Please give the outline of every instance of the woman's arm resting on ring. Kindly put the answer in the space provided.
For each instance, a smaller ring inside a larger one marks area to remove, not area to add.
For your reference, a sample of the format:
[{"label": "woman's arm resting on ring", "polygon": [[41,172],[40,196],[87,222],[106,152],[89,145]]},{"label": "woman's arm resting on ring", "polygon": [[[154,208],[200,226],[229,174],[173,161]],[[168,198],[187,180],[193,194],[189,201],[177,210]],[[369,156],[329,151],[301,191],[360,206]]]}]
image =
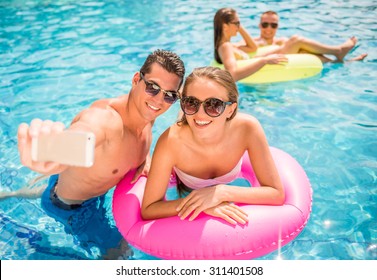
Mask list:
[{"label": "woman's arm resting on ring", "polygon": [[[230,223],[235,225],[236,223],[245,224],[248,222],[248,216],[246,212],[242,210],[243,209],[238,206],[228,202],[224,202],[216,206],[205,210],[204,212],[208,215],[221,218]],[[194,219],[193,217],[190,217],[190,221]]]},{"label": "woman's arm resting on ring", "polygon": [[148,176],[141,208],[141,212],[143,219],[154,219],[168,217],[178,215],[176,209],[180,202],[180,199],[176,200],[166,201],[165,198],[166,191],[169,183],[174,161],[174,151],[171,150],[174,145],[169,144],[168,136],[169,129],[162,134],[157,142],[152,158],[150,170]]}]

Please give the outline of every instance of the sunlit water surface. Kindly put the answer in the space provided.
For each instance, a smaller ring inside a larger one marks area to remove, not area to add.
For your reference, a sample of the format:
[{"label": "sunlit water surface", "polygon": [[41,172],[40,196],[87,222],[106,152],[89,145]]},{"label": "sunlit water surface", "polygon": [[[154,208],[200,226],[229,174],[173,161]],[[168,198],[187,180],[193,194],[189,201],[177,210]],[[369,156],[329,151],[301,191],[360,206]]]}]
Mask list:
[{"label": "sunlit water surface", "polygon": [[[131,79],[149,53],[158,48],[173,50],[181,56],[189,73],[195,67],[207,65],[212,59],[212,18],[218,8],[231,6],[238,10],[242,22],[254,36],[258,35],[257,23],[261,12],[270,9],[278,11],[281,18],[280,36],[299,34],[330,44],[339,44],[352,35],[359,37],[359,43],[352,56],[368,51],[369,55],[364,62],[326,65],[321,75],[307,80],[252,87],[240,86],[240,109],[257,117],[263,125],[270,144],[284,150],[297,159],[306,171],[313,188],[313,205],[311,217],[303,232],[280,252],[274,252],[261,259],[377,259],[377,160],[377,120],[376,13],[377,1],[236,1],[128,1],[92,1],[48,0],[12,1],[0,1],[0,191],[18,190],[37,174],[21,166],[17,150],[17,125],[37,117],[61,120],[67,125],[76,114],[95,100],[127,93],[131,86]],[[102,258],[97,247],[101,244],[80,244],[73,235],[66,234],[61,224],[45,214],[40,205],[40,199],[11,198],[0,202],[0,259],[95,259]],[[154,144],[160,133],[176,119],[179,105],[175,104],[167,113],[159,118],[154,129]],[[136,250],[130,259],[148,259],[154,258]],[[108,214],[112,216],[111,207],[112,190],[107,195]]]}]

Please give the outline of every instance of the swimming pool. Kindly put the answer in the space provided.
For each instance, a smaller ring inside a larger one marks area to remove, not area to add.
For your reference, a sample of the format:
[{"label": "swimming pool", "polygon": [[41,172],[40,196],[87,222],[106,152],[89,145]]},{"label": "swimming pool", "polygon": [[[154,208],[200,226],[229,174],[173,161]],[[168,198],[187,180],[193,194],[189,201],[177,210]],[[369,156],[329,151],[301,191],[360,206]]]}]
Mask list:
[{"label": "swimming pool", "polygon": [[[266,1],[211,1],[204,5],[199,1],[94,1],[48,0],[10,1],[0,2],[0,167],[1,191],[17,190],[36,174],[20,165],[17,149],[17,125],[36,117],[60,120],[67,125],[76,114],[96,99],[112,97],[129,92],[132,74],[137,71],[148,54],[156,48],[170,49],[181,55],[189,72],[195,67],[204,65],[212,60],[212,21],[215,11],[220,7],[231,6],[238,10],[243,24],[256,36],[259,13],[268,9],[276,10],[281,16],[281,36],[300,34],[328,43],[340,43],[352,35],[358,36],[360,45],[353,54],[370,53],[365,61],[339,65],[325,65],[321,76],[301,81],[251,87],[239,86],[241,111],[255,115],[264,127],[270,144],[286,151],[296,158],[305,169],[312,184],[314,194],[312,215],[302,234],[279,252],[271,253],[261,259],[377,259],[377,80],[376,52],[377,42],[377,21],[375,15],[376,1],[327,2],[323,1],[276,1],[268,5]],[[39,198],[34,200],[13,198],[0,201],[0,259],[100,259],[97,243],[82,245],[72,236],[65,233],[62,226],[42,211]],[[157,120],[154,130],[154,143],[161,132],[175,120],[179,105],[175,104],[168,112]],[[131,259],[148,259],[152,258],[137,250]],[[107,206],[111,215],[111,191],[107,196]]]}]

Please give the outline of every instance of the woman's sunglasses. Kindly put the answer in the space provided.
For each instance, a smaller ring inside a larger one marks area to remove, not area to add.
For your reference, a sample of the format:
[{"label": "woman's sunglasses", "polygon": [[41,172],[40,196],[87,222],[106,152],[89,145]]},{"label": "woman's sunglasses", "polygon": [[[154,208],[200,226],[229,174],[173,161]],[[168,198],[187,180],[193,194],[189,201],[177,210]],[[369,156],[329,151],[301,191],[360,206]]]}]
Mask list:
[{"label": "woman's sunglasses", "polygon": [[238,27],[240,27],[240,21],[231,21],[230,24],[233,24],[237,26]]},{"label": "woman's sunglasses", "polygon": [[272,23],[266,22],[262,22],[261,24],[262,28],[267,28],[269,26],[274,29],[276,29],[278,27],[278,23]]},{"label": "woman's sunglasses", "polygon": [[218,117],[224,112],[226,105],[229,105],[234,103],[230,101],[226,102],[216,98],[209,98],[203,101],[201,101],[194,97],[191,96],[187,97],[183,97],[181,100],[180,104],[183,111],[186,115],[192,115],[198,112],[201,105],[202,103],[205,112],[208,116],[213,117]]},{"label": "woman's sunglasses", "polygon": [[179,96],[178,92],[174,91],[167,91],[162,89],[156,84],[152,82],[146,81],[142,72],[140,72],[140,76],[141,78],[144,82],[146,86],[145,91],[148,95],[153,96],[154,96],[158,95],[161,90],[164,94],[164,101],[169,104],[172,104],[176,102]]}]

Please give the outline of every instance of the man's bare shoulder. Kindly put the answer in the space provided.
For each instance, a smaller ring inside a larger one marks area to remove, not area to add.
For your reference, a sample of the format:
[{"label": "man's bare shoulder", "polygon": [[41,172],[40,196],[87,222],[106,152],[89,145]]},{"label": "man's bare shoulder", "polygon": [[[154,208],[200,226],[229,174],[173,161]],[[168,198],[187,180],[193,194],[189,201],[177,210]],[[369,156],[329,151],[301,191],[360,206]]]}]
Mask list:
[{"label": "man's bare shoulder", "polygon": [[92,125],[95,127],[104,127],[108,129],[113,129],[122,128],[123,124],[120,109],[120,105],[123,101],[123,108],[127,98],[121,97],[118,98],[101,99],[92,103],[90,107],[82,111],[76,116],[72,122],[72,124],[79,122],[85,123],[88,125]]},{"label": "man's bare shoulder", "polygon": [[123,104],[127,103],[128,97],[128,95],[123,95],[118,97],[112,98],[100,99],[93,102],[89,108],[101,108],[106,110],[111,109],[108,107],[116,107],[120,104]]},{"label": "man's bare shoulder", "polygon": [[106,99],[100,99],[95,101],[91,104],[89,108],[106,108],[110,103],[114,101],[115,98],[108,98]]}]

